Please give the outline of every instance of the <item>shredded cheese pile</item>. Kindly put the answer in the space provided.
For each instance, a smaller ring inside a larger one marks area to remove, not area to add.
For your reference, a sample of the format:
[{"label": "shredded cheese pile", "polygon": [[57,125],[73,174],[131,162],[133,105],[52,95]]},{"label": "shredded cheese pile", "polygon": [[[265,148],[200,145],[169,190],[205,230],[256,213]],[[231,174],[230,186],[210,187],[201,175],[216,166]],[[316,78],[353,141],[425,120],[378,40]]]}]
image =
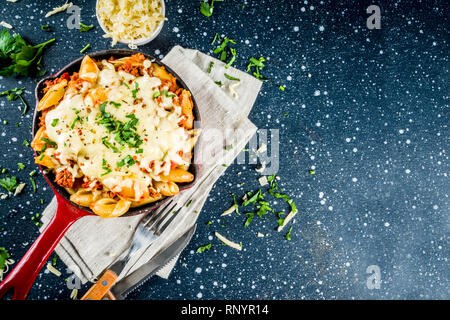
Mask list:
[{"label": "shredded cheese pile", "polygon": [[104,35],[105,38],[112,37],[112,47],[120,40],[133,41],[152,36],[159,24],[165,19],[162,13],[161,1],[157,0],[99,0],[97,7],[98,16],[104,26],[109,32]]}]

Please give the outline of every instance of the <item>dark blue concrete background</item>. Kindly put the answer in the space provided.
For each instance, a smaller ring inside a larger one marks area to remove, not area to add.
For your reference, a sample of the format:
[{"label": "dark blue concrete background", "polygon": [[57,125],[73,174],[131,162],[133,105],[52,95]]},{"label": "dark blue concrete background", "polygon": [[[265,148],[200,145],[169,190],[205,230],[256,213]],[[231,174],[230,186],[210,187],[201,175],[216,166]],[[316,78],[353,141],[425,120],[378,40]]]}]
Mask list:
[{"label": "dark blue concrete background", "polygon": [[[167,0],[166,4],[168,20],[157,39],[139,50],[161,57],[175,44],[212,54],[211,40],[216,32],[237,40],[237,67],[245,69],[250,57],[268,57],[267,66],[262,73],[271,80],[265,83],[249,117],[260,129],[280,129],[280,185],[295,199],[299,211],[289,240],[275,230],[277,218],[273,214],[263,221],[257,217],[247,229],[242,225],[246,217],[234,215],[222,218],[220,214],[232,204],[231,192],[241,196],[247,191],[260,188],[253,165],[232,165],[215,185],[199,218],[197,232],[168,280],[154,278],[130,295],[131,299],[448,299],[450,295],[448,258],[449,222],[449,19],[446,1],[348,1],[338,4],[333,1],[226,1],[216,3],[213,17],[207,18],[199,13],[199,2]],[[92,31],[84,33],[66,28],[66,12],[44,19],[45,13],[64,1],[35,2],[22,0],[16,3],[2,2],[0,17],[34,44],[54,37],[58,40],[45,52],[44,63],[50,73],[79,56],[79,50],[89,43],[93,46],[86,53],[111,47],[109,40],[103,38],[95,17],[95,1],[73,1],[82,8],[82,22],[96,25]],[[39,232],[30,217],[42,211],[53,195],[39,175],[35,194],[29,184],[19,196],[0,201],[0,244],[9,250],[14,260],[19,261]],[[30,140],[31,110],[23,118],[17,108],[21,103],[0,98],[0,167],[27,183],[29,171],[36,169],[31,148],[21,145],[24,139]],[[63,280],[69,275],[61,261],[56,265],[64,274],[59,278],[50,273],[41,272],[29,295],[29,299],[69,299],[70,291]],[[33,106],[34,79],[24,78],[0,78],[0,91],[20,86],[26,87],[25,99]],[[371,3],[382,7],[381,30],[368,30],[366,9]],[[370,290],[366,284],[369,265],[379,266],[381,273],[381,288]],[[243,244],[245,249],[241,252],[222,245],[212,236],[215,230]],[[213,243],[212,249],[203,253],[195,253],[196,248],[207,243]],[[49,23],[55,32],[47,34],[39,27]],[[282,202],[277,202],[277,211],[289,210]],[[18,172],[16,162],[26,163],[26,169]],[[268,237],[258,238],[257,232],[270,233]],[[315,167],[315,175],[308,174]]]}]

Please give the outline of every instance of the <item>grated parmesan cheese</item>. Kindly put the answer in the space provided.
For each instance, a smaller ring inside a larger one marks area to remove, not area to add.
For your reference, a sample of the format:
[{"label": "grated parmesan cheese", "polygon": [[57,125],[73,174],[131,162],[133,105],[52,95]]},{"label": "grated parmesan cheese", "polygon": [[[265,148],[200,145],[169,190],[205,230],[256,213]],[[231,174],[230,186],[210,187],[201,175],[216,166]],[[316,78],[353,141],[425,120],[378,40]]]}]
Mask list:
[{"label": "grated parmesan cheese", "polygon": [[59,7],[52,8],[54,9],[50,11],[45,15],[46,18],[58,13],[63,12],[73,5],[73,3],[72,2],[68,3],[67,1],[69,0],[66,0],[65,4]]},{"label": "grated parmesan cheese", "polygon": [[47,267],[46,265],[47,270],[52,273],[59,277],[61,276],[61,272],[52,266],[51,263],[47,263]]},{"label": "grated parmesan cheese", "polygon": [[1,21],[0,24],[0,26],[2,26],[6,28],[11,29],[13,28],[12,25],[11,25],[8,23],[4,21]]},{"label": "grated parmesan cheese", "polygon": [[21,193],[24,188],[26,184],[24,183],[22,183],[18,185],[15,190],[14,195],[15,196],[16,196]]},{"label": "grated parmesan cheese", "polygon": [[119,41],[130,41],[130,48],[137,48],[137,45],[134,41],[151,37],[162,21],[166,20],[163,14],[161,1],[157,0],[99,0],[97,6],[97,15],[100,23],[108,32],[103,36],[106,38],[112,38],[112,47]]},{"label": "grated parmesan cheese", "polygon": [[234,90],[240,85],[240,82],[236,82],[236,83],[231,84],[228,86],[228,90],[234,99],[238,99],[239,97],[238,93]]},{"label": "grated parmesan cheese", "polygon": [[237,206],[233,205],[232,206],[221,214],[221,216],[225,216],[230,214],[234,212],[236,207]]},{"label": "grated parmesan cheese", "polygon": [[291,211],[286,217],[283,222],[282,225],[278,226],[277,231],[279,232],[283,229],[285,225],[287,225],[292,218],[294,218],[298,211],[299,210],[294,210],[296,211]]},{"label": "grated parmesan cheese", "polygon": [[258,179],[260,186],[264,186],[268,184],[268,181],[266,176],[263,176]]},{"label": "grated parmesan cheese", "polygon": [[217,232],[215,232],[215,236],[224,243],[229,246],[240,251],[242,250],[242,246],[241,245],[231,241],[226,238]]},{"label": "grated parmesan cheese", "polygon": [[77,299],[78,289],[74,288],[71,293],[70,296],[71,299],[75,300]]}]

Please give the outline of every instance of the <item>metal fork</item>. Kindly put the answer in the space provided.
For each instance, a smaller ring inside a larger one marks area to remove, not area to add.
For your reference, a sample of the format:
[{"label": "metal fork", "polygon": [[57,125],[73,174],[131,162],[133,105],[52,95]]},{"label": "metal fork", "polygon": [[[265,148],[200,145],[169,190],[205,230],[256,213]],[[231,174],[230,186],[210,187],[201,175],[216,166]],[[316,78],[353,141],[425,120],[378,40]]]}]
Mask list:
[{"label": "metal fork", "polygon": [[122,253],[108,269],[112,269],[116,264],[120,264],[122,267],[120,273],[124,268],[125,266],[138,251],[151,245],[167,228],[175,217],[177,212],[173,210],[177,205],[175,201],[171,200],[166,205],[159,208],[153,213],[148,214],[141,220],[136,229],[130,246],[122,252]]},{"label": "metal fork", "polygon": [[[124,270],[126,266],[130,261],[139,251],[148,247],[163,233],[175,217],[178,210],[173,210],[177,205],[176,201],[170,200],[166,205],[162,206],[155,211],[145,215],[136,228],[133,237],[131,245],[120,254],[117,258],[107,269],[102,275],[100,279],[92,286],[82,298],[82,300],[100,300],[107,294],[110,287],[114,284],[118,277]],[[135,259],[135,262],[127,269],[130,270],[139,259]]]}]

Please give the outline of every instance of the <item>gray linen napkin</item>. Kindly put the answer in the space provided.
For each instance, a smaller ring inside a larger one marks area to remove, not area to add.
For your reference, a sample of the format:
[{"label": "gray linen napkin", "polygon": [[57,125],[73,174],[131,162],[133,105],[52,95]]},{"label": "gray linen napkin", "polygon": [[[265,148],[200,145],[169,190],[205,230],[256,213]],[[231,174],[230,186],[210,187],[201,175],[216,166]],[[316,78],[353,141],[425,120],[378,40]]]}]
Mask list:
[{"label": "gray linen napkin", "polygon": [[[131,260],[119,277],[119,280],[151,259],[153,255],[161,249],[166,247],[189,228],[194,225],[210,191],[216,181],[233,161],[258,129],[247,118],[261,87],[261,82],[248,74],[231,67],[225,69],[224,63],[198,51],[176,46],[161,60],[174,70],[185,82],[194,96],[200,110],[202,134],[201,144],[195,147],[199,149],[199,174],[195,186],[181,192],[173,198],[179,210],[174,219],[161,236],[138,257],[137,261]],[[143,216],[136,216],[105,219],[95,216],[82,217],[72,225],[61,240],[55,251],[68,268],[85,283],[98,277],[130,243],[135,228]],[[55,213],[57,205],[54,197],[42,214],[43,228],[47,225]],[[159,277],[167,278],[176,263],[176,258],[157,273]],[[234,77],[239,78],[240,82],[228,80],[224,76],[224,72]],[[210,62],[215,63],[209,74]],[[217,85],[214,81],[222,81],[222,86]],[[233,147],[229,150],[225,150],[224,145]],[[156,210],[164,210],[163,205]]]}]

